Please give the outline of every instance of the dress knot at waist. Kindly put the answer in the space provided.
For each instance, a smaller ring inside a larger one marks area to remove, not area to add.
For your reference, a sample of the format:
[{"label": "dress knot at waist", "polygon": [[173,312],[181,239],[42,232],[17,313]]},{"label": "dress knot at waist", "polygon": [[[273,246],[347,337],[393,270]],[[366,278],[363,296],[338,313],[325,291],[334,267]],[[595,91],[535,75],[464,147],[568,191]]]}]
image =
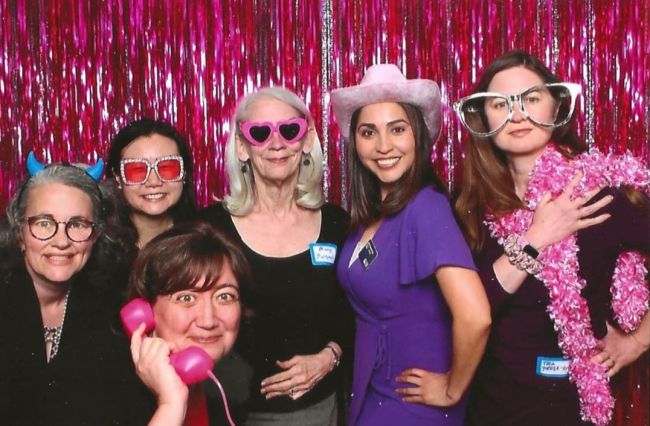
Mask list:
[{"label": "dress knot at waist", "polygon": [[391,360],[390,347],[388,343],[389,330],[387,325],[380,325],[377,336],[377,347],[376,351],[374,364],[373,368],[376,370],[382,367],[382,365],[386,364],[386,374],[385,379],[390,381],[391,377]]}]

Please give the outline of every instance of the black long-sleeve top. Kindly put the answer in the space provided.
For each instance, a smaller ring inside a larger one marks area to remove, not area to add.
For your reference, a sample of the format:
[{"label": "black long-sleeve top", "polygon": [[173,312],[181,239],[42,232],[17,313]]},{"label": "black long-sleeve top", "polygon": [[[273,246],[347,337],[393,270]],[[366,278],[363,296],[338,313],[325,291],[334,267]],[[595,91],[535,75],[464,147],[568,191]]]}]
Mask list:
[{"label": "black long-sleeve top", "polygon": [[58,354],[48,364],[46,357],[43,326],[38,299],[31,279],[24,267],[0,271],[0,352],[0,423],[8,425],[121,425],[142,424],[137,405],[140,385],[133,368],[127,338],[115,329],[117,293],[103,294],[96,292],[87,276],[77,276],[71,284]]},{"label": "black long-sleeve top", "polygon": [[[237,231],[230,215],[220,203],[207,208],[199,214],[201,218],[227,233],[240,244],[252,268],[254,285],[252,301],[253,319],[248,323],[242,323],[236,349],[237,353],[251,366],[253,371],[247,408],[253,412],[288,412],[301,409],[323,400],[335,391],[341,379],[340,368],[325,376],[310,392],[296,400],[281,396],[267,401],[260,392],[262,380],[281,371],[276,364],[276,360],[287,360],[296,355],[308,355],[320,352],[331,340],[341,345],[345,357],[351,357],[353,334],[353,313],[337,280],[335,266],[313,266],[309,249],[298,254],[284,258],[266,257],[250,249],[243,241]],[[346,212],[339,207],[329,204],[321,206],[321,229],[317,243],[334,243],[337,247],[337,259],[346,235],[349,220]]]}]

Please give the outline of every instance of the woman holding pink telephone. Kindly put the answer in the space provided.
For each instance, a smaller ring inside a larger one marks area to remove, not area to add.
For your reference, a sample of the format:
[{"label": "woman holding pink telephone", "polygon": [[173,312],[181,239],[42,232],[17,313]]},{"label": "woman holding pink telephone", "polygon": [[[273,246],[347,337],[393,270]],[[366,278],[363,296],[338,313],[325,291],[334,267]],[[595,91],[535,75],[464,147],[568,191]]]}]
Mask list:
[{"label": "woman holding pink telephone", "polygon": [[129,285],[129,304],[121,310],[122,321],[128,333],[132,333],[131,350],[137,374],[156,398],[145,398],[151,403],[143,405],[152,412],[149,425],[188,425],[233,424],[224,395],[223,413],[219,402],[208,402],[201,382],[210,376],[213,364],[230,351],[236,339],[250,280],[249,265],[239,249],[224,235],[207,224],[199,222],[175,227],[154,238],[140,253],[135,262]]}]

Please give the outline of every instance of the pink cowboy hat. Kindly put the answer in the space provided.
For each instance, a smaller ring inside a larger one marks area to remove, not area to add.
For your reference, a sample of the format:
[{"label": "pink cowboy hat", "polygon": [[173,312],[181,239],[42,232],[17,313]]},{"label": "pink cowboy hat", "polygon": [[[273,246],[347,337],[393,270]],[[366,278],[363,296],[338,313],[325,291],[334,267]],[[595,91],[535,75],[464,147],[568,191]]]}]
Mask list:
[{"label": "pink cowboy hat", "polygon": [[353,113],[358,109],[369,104],[385,102],[397,102],[410,104],[419,108],[422,113],[431,138],[435,140],[439,135],[441,122],[441,96],[438,86],[434,81],[425,79],[407,79],[394,64],[377,64],[368,68],[364,77],[359,85],[336,89],[331,92],[331,100],[334,114],[343,137],[348,141],[350,134],[350,124]]}]

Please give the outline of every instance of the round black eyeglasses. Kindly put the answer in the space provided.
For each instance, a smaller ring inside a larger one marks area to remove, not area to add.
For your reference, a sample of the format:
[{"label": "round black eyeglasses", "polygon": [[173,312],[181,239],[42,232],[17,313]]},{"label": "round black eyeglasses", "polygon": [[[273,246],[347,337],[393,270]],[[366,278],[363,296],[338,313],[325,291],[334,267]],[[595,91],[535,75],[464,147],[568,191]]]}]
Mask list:
[{"label": "round black eyeglasses", "polygon": [[60,224],[64,225],[65,233],[68,239],[74,242],[84,242],[88,240],[93,236],[95,228],[95,223],[86,219],[74,218],[67,221],[56,221],[52,216],[33,216],[26,219],[29,230],[33,237],[39,240],[44,241],[48,240],[54,237],[58,231]]}]

